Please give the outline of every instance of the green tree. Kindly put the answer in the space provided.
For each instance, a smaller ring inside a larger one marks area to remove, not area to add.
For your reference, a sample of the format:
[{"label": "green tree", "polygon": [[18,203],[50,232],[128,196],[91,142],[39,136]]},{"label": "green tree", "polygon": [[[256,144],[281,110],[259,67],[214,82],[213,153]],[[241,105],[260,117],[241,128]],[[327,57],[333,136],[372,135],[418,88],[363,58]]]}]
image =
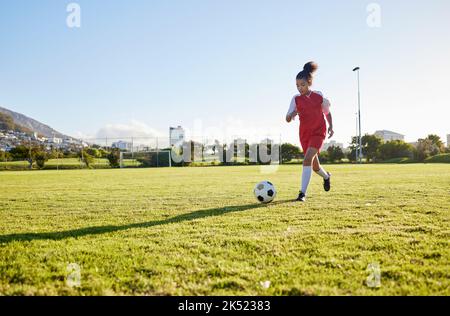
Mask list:
[{"label": "green tree", "polygon": [[60,151],[56,148],[52,146],[51,147],[49,154],[48,152],[48,157],[49,159],[53,159],[64,158],[64,153]]},{"label": "green tree", "polygon": [[321,151],[319,155],[319,159],[321,163],[326,163],[330,162],[330,158],[329,153],[328,151]]},{"label": "green tree", "polygon": [[436,155],[440,153],[440,149],[439,148],[431,139],[427,138],[425,139],[419,139],[417,145],[415,152],[415,159],[420,162],[422,162],[428,157]]},{"label": "green tree", "polygon": [[94,158],[101,158],[102,156],[102,154],[100,150],[96,148],[87,148],[85,151],[91,156]]},{"label": "green tree", "polygon": [[38,151],[37,153],[36,151],[35,159],[36,165],[37,165],[39,169],[43,169],[45,165],[46,161],[47,162],[49,158],[48,152],[47,154],[45,151]]},{"label": "green tree", "polygon": [[347,158],[348,158],[350,162],[354,162],[357,160],[356,157],[356,152],[359,145],[359,137],[355,136],[351,138],[351,140],[349,148],[350,150],[348,154],[347,153]]},{"label": "green tree", "polygon": [[90,155],[87,151],[88,150],[82,149],[79,153],[79,157],[84,164],[89,168],[91,168],[93,163],[94,163],[94,157]]},{"label": "green tree", "polygon": [[77,158],[79,157],[78,152],[74,151],[70,149],[66,149],[62,154],[62,157],[60,158]]},{"label": "green tree", "polygon": [[108,159],[109,163],[112,168],[118,168],[120,165],[120,150],[116,148],[113,148],[109,154],[105,157]]},{"label": "green tree", "polygon": [[283,143],[281,146],[281,151],[282,163],[288,162],[294,159],[300,159],[301,155],[301,151],[299,147],[289,143]]},{"label": "green tree", "polygon": [[414,154],[414,147],[411,145],[400,140],[393,140],[385,143],[380,146],[379,151],[379,156],[382,160],[386,160],[396,158],[407,157],[412,158]]},{"label": "green tree", "polygon": [[375,161],[376,159],[379,155],[379,151],[380,147],[383,143],[382,139],[375,135],[365,134],[361,139],[362,146],[362,150],[363,154],[366,158],[367,162],[371,161]]},{"label": "green tree", "polygon": [[355,162],[356,160],[356,149],[351,149],[351,150],[347,152],[346,157],[350,162]]},{"label": "green tree", "polygon": [[429,140],[430,140],[432,144],[436,146],[439,150],[440,154],[441,153],[445,152],[445,148],[444,144],[439,136],[434,134],[430,134],[424,139]]},{"label": "green tree", "polygon": [[12,157],[10,153],[9,152],[0,150],[0,161],[5,161],[3,162],[11,161],[12,159]]},{"label": "green tree", "polygon": [[345,156],[342,150],[339,146],[331,146],[327,148],[328,158],[330,162],[336,162],[334,161],[340,162]]},{"label": "green tree", "polygon": [[29,156],[29,148],[23,145],[18,145],[10,150],[10,154],[11,154],[14,160],[24,160],[28,158]]},{"label": "green tree", "polygon": [[29,169],[32,169],[34,163],[37,155],[44,151],[42,147],[31,145],[32,146],[19,145],[12,149],[11,149],[10,153],[12,156],[14,160],[26,160],[29,164]]},{"label": "green tree", "polygon": [[109,153],[109,152],[104,149],[100,148],[99,150],[100,156],[100,158],[107,158],[107,157]]}]

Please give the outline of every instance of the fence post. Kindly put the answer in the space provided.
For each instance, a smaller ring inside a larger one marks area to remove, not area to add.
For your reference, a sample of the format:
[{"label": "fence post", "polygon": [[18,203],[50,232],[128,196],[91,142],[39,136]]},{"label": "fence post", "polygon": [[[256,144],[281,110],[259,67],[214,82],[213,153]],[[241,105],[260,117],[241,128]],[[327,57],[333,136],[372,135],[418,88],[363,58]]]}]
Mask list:
[{"label": "fence post", "polygon": [[156,155],[157,165],[157,169],[159,166],[159,150],[158,137],[156,137],[156,149],[157,157]]},{"label": "fence post", "polygon": [[282,163],[282,146],[281,133],[279,136],[279,165],[283,164]]},{"label": "fence post", "polygon": [[83,143],[83,139],[81,139],[81,161],[80,163],[81,169],[85,169],[83,167],[84,160],[84,156],[83,152],[84,150]]}]

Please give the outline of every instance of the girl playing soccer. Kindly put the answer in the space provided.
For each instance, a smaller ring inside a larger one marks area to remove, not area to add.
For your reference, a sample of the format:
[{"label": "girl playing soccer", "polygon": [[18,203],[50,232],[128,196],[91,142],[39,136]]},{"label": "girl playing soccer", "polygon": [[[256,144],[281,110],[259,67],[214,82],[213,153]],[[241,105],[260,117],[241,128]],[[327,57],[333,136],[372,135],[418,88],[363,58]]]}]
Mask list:
[{"label": "girl playing soccer", "polygon": [[298,196],[297,201],[305,202],[307,190],[311,177],[312,169],[324,179],[324,190],[329,191],[331,186],[330,181],[330,174],[323,169],[319,161],[318,155],[325,139],[327,130],[324,114],[329,125],[328,130],[329,138],[333,137],[333,133],[332,117],[329,108],[331,103],[318,91],[311,91],[310,88],[312,84],[313,74],[318,68],[317,64],[313,62],[308,62],[304,67],[302,71],[297,75],[296,80],[297,88],[300,93],[293,97],[286,117],[288,123],[295,119],[295,115],[299,115],[300,126],[299,135],[301,145],[305,154],[303,165],[301,189]]}]

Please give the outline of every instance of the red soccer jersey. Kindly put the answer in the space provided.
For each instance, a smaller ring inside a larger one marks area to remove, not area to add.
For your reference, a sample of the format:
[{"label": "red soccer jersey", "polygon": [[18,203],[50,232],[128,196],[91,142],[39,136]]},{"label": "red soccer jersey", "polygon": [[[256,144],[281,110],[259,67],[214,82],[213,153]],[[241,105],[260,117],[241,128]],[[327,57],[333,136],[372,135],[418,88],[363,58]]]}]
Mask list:
[{"label": "red soccer jersey", "polygon": [[310,92],[310,95],[300,95],[295,97],[296,110],[299,115],[300,123],[300,129],[299,131],[300,141],[304,151],[306,152],[307,148],[312,147],[320,150],[326,137],[326,124],[323,111],[323,105],[324,99],[322,95],[316,92]]}]

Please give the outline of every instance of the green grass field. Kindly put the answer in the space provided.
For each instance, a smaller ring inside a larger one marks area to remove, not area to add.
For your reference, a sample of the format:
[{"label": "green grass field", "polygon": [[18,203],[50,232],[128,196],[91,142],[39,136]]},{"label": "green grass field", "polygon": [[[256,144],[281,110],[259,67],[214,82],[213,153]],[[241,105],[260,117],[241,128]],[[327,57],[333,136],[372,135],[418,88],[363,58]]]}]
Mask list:
[{"label": "green grass field", "polygon": [[[321,178],[314,174],[306,205],[292,202],[298,191],[301,167],[297,165],[281,166],[277,173],[263,174],[258,166],[232,167],[42,171],[0,172],[0,295],[450,295],[449,217],[450,213],[450,166],[442,164],[408,164],[404,165],[327,165],[327,169],[333,173],[331,193],[323,192]],[[254,185],[261,180],[270,180],[277,186],[278,194],[275,203],[264,205],[256,203],[252,193]],[[67,283],[69,263],[80,265],[80,287],[71,287]],[[378,264],[381,272],[380,287],[370,287],[366,282],[371,272],[367,269],[369,264]],[[261,286],[265,281],[270,281],[270,286]]]}]

